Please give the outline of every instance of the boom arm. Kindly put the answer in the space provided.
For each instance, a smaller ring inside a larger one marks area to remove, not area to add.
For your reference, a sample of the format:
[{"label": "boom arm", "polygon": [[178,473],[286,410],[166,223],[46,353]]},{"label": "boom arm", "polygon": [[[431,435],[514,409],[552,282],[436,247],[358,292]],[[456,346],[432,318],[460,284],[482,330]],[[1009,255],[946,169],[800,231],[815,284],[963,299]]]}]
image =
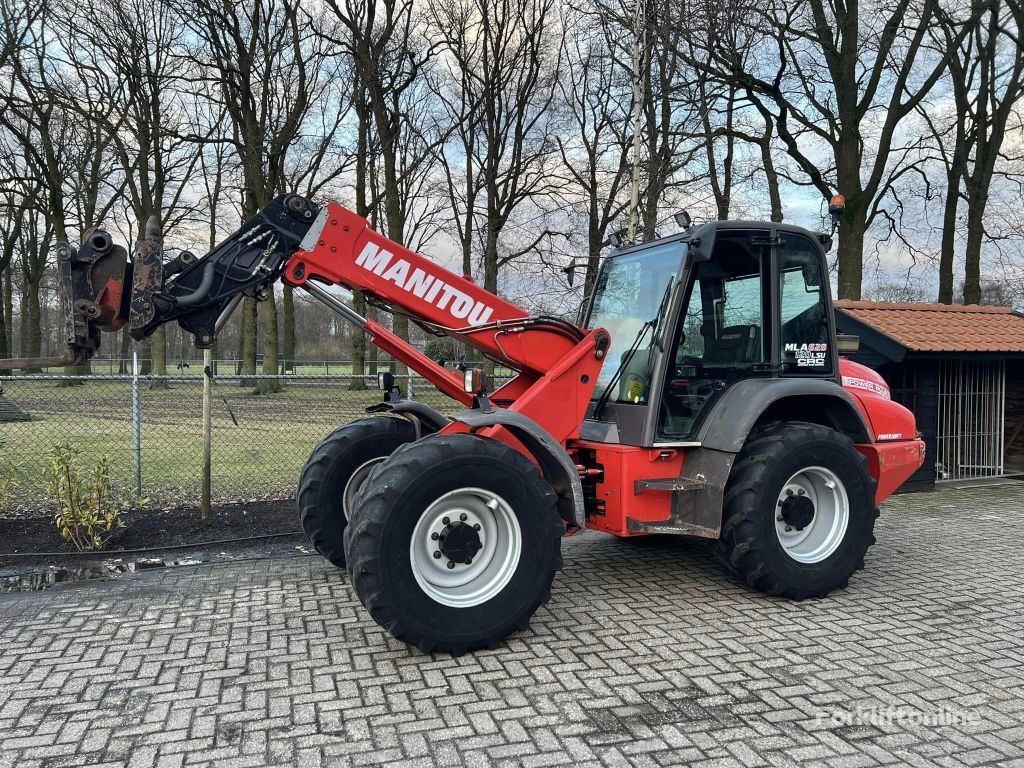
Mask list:
[{"label": "boom arm", "polygon": [[[141,340],[172,319],[194,335],[197,347],[208,348],[244,295],[262,299],[278,279],[305,290],[367,332],[372,342],[434,383],[444,393],[468,405],[473,398],[463,391],[462,376],[437,364],[384,327],[359,315],[323,287],[337,284],[366,294],[368,300],[410,318],[431,332],[455,337],[520,374],[493,395],[497,402],[521,401],[522,408],[537,408],[538,383],[568,376],[582,357],[590,357],[585,374],[575,382],[573,413],[554,419],[565,426],[548,430],[561,440],[577,430],[610,339],[605,331],[587,332],[561,319],[533,315],[374,231],[365,219],[332,202],[322,208],[299,195],[281,195],[201,260],[186,254],[164,264],[161,234],[156,220],[148,222],[132,262],[106,237],[90,236],[79,250],[63,245],[61,269],[70,317],[68,358],[81,359],[92,355],[98,346],[99,330],[117,330],[127,319],[132,337]],[[133,285],[130,302],[122,287],[129,279]]]}]

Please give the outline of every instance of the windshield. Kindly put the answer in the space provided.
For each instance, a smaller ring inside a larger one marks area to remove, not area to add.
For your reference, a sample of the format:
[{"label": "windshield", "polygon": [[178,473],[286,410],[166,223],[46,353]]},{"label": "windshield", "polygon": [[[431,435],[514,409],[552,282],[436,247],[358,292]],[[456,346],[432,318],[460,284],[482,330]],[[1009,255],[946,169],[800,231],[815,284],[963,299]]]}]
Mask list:
[{"label": "windshield", "polygon": [[611,258],[606,261],[597,281],[588,328],[604,328],[611,333],[611,345],[594,390],[593,399],[600,399],[614,379],[614,391],[609,393],[608,400],[612,402],[644,403],[648,395],[650,372],[656,358],[652,348],[661,330],[650,326],[656,320],[668,287],[680,269],[685,243],[677,241],[653,247],[631,254]]}]

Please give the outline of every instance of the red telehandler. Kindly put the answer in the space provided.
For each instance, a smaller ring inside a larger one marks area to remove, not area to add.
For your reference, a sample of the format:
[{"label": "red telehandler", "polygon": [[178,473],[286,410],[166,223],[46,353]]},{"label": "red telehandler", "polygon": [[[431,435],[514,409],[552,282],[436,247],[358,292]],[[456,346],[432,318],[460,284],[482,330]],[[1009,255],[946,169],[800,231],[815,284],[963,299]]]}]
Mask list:
[{"label": "red telehandler", "polygon": [[[718,221],[618,251],[605,260],[578,326],[557,317],[531,314],[373,231],[365,220],[333,202],[321,207],[298,195],[281,195],[204,258],[181,256],[164,264],[160,229],[150,221],[133,258],[99,229],[87,234],[81,247],[59,247],[62,290],[68,309],[66,362],[94,354],[102,331],[128,326],[138,340],[174,319],[206,349],[244,294],[260,299],[278,279],[302,289],[362,329],[372,342],[466,407],[449,418],[402,395],[385,374],[385,397],[370,416],[337,428],[315,448],[300,477],[298,503],[302,525],[320,554],[349,572],[355,591],[374,619],[396,637],[421,649],[455,652],[494,646],[530,621],[561,567],[560,538],[586,527],[623,537],[673,533],[711,539],[724,565],[754,589],[796,599],[825,596],[863,566],[880,504],[922,464],[924,448],[910,411],[891,401],[884,381],[870,370],[839,356],[852,337],[837,337],[825,262],[830,236],[776,223]],[[492,392],[482,370],[454,371],[439,364],[380,325],[357,314],[324,286],[343,286],[435,333],[455,337],[517,374]],[[4,367],[50,361],[9,361]]]}]

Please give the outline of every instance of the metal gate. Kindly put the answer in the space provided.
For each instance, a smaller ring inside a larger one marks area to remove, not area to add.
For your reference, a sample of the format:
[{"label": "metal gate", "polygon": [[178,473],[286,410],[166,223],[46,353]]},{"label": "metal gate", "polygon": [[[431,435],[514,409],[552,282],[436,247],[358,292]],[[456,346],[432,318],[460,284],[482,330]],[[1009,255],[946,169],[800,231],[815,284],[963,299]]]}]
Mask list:
[{"label": "metal gate", "polygon": [[1000,476],[1004,474],[1005,361],[942,360],[940,364],[938,387],[938,417],[936,479],[940,481],[959,480]]}]

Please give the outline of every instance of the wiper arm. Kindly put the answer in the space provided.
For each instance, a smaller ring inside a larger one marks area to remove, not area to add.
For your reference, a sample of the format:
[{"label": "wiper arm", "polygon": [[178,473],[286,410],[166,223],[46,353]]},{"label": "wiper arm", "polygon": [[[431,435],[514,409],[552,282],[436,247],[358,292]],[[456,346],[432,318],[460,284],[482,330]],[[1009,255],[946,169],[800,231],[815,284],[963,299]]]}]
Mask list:
[{"label": "wiper arm", "polygon": [[621,376],[623,370],[628,366],[638,349],[647,331],[655,327],[657,322],[657,318],[644,322],[639,330],[636,337],[630,347],[622,358],[618,367],[615,373],[599,399],[595,407],[594,414],[594,419],[600,419],[612,391]]},{"label": "wiper arm", "polygon": [[[630,347],[622,358],[618,368],[595,406],[594,419],[600,419],[611,393],[621,376],[622,371],[626,369],[638,350],[641,343],[648,330],[654,331],[658,328],[665,313],[675,278],[674,276],[666,286],[655,317],[645,322],[638,331],[637,335]],[[652,337],[652,342],[656,341],[656,337]],[[659,350],[663,348],[659,341]]]}]

